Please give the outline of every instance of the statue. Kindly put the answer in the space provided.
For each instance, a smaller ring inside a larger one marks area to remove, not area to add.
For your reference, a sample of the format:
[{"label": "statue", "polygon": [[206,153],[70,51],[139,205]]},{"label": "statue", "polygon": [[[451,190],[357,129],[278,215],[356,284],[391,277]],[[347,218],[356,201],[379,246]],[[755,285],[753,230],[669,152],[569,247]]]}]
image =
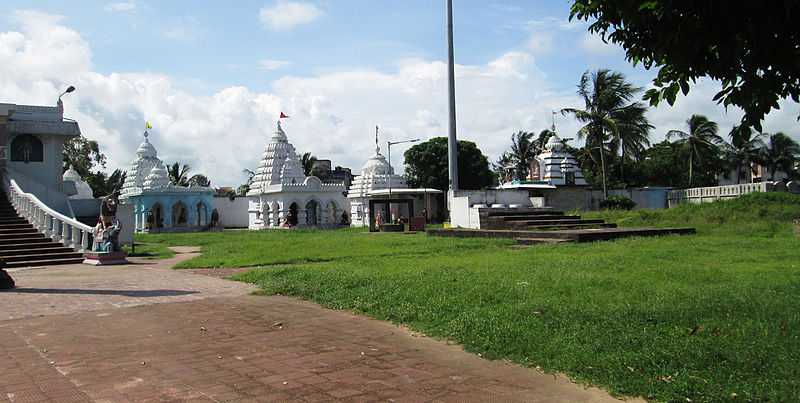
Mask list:
[{"label": "statue", "polygon": [[340,225],[347,226],[351,225],[350,224],[350,222],[348,214],[345,212],[343,212],[341,218]]},{"label": "statue", "polygon": [[104,198],[101,204],[101,213],[93,232],[93,240],[91,251],[84,252],[84,263],[92,265],[102,265],[123,264],[127,263],[126,254],[122,249],[119,240],[122,225],[116,217],[119,193],[116,189],[112,194]]},{"label": "statue", "polygon": [[111,225],[107,225],[100,219],[94,231],[94,239],[92,249],[93,252],[120,252],[121,250],[118,239],[121,229],[121,225],[117,219],[113,217]]}]

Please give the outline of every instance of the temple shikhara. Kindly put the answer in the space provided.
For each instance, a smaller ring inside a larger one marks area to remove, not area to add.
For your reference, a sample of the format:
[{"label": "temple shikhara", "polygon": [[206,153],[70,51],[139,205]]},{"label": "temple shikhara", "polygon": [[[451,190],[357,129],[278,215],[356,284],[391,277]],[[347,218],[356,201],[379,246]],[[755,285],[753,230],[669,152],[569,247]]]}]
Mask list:
[{"label": "temple shikhara", "polygon": [[294,147],[289,141],[279,121],[276,129],[265,149],[247,196],[249,200],[248,207],[249,229],[258,229],[303,226],[334,226],[348,221],[347,210],[346,188],[343,183],[323,183],[318,177],[305,175]]},{"label": "temple shikhara", "polygon": [[149,133],[144,131],[144,140],[137,149],[136,156],[131,163],[121,191],[120,200],[122,204],[133,205],[135,232],[181,232],[202,230],[209,225],[213,206],[213,190],[207,187],[195,186],[180,186],[172,184],[164,164],[158,157],[157,149],[148,140]]}]

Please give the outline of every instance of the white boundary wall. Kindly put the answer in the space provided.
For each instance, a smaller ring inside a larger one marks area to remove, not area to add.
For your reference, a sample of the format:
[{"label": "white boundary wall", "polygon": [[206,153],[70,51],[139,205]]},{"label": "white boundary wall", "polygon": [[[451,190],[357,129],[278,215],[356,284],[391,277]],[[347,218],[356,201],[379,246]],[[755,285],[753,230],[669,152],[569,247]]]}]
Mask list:
[{"label": "white boundary wall", "polygon": [[683,203],[702,203],[711,202],[724,199],[735,198],[749,193],[764,192],[789,191],[793,193],[800,193],[800,184],[795,181],[787,184],[782,182],[767,182],[740,184],[723,186],[695,188],[671,191],[668,195],[668,203],[669,207],[674,207]]},{"label": "white boundary wall", "polygon": [[213,197],[213,208],[217,209],[220,219],[220,224],[225,228],[247,228],[249,223],[248,210],[248,197],[236,197],[233,199],[227,197]]}]

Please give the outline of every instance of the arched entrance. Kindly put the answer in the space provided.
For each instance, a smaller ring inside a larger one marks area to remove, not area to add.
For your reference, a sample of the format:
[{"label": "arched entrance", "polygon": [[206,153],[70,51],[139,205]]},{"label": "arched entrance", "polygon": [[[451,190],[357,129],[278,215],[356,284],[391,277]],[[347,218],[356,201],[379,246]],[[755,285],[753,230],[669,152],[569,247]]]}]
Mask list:
[{"label": "arched entrance", "polygon": [[196,205],[196,225],[202,227],[208,225],[208,214],[206,206],[203,202],[198,202]]},{"label": "arched entrance", "polygon": [[318,218],[319,220],[318,212],[319,204],[316,200],[311,200],[305,205],[306,211],[306,224],[310,226],[314,226],[318,225]]},{"label": "arched entrance", "polygon": [[146,213],[146,229],[157,229],[163,227],[163,209],[161,203],[154,203]]},{"label": "arched entrance", "polygon": [[290,226],[296,226],[298,223],[298,207],[297,203],[292,203],[289,208],[289,211],[287,217],[287,222],[288,222]]},{"label": "arched entrance", "polygon": [[172,227],[184,227],[188,225],[188,213],[186,205],[182,202],[176,202],[172,207]]},{"label": "arched entrance", "polygon": [[326,210],[327,208],[327,222],[331,224],[336,224],[338,223],[337,210],[337,206],[335,202],[334,201],[330,201],[327,205]]}]

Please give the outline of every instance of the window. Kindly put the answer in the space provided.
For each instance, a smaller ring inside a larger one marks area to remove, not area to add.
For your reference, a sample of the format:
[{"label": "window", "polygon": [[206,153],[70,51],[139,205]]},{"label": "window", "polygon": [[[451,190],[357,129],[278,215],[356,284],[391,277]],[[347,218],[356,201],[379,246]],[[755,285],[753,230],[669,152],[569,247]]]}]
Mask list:
[{"label": "window", "polygon": [[44,151],[42,142],[35,136],[28,134],[23,134],[15,137],[11,144],[11,161],[26,162],[24,163],[35,162],[43,162],[43,157]]}]

